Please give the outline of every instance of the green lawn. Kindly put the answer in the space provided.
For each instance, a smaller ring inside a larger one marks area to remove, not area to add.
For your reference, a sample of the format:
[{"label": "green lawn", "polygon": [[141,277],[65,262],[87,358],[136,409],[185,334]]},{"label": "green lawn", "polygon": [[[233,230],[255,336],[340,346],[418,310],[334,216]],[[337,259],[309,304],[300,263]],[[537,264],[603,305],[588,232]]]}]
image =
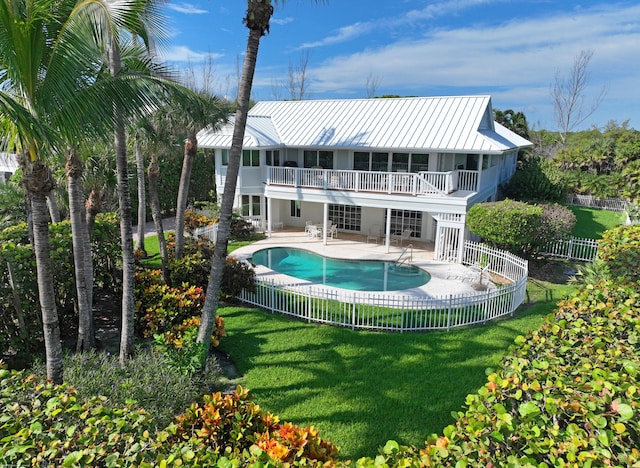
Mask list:
[{"label": "green lawn", "polygon": [[571,290],[565,286],[555,286],[537,282],[531,285],[530,297],[536,304],[525,308],[515,318],[480,326],[443,332],[393,334],[351,331],[347,329],[308,324],[258,310],[241,307],[222,308],[219,312],[224,318],[228,335],[222,342],[222,350],[231,356],[243,377],[240,382],[250,389],[259,404],[284,420],[303,426],[313,425],[321,430],[321,436],[341,445],[343,458],[354,459],[365,455],[374,456],[388,438],[421,446],[428,434],[440,431],[453,420],[450,412],[462,409],[467,394],[474,392],[486,381],[486,369],[497,366],[516,336],[540,326],[543,317],[553,309],[557,300]]},{"label": "green lawn", "polygon": [[607,230],[620,225],[624,222],[624,213],[585,207],[573,206],[568,207],[576,216],[577,220],[576,225],[572,233],[573,236],[581,238],[598,239],[602,238],[602,233]]},{"label": "green lawn", "polygon": [[[521,308],[513,319],[446,332],[394,333],[354,332],[348,329],[309,324],[259,310],[243,307],[223,307],[218,312],[224,319],[228,336],[223,339],[221,349],[230,355],[242,377],[237,382],[250,389],[260,406],[281,418],[302,426],[313,425],[321,430],[321,436],[341,446],[343,459],[354,459],[365,455],[372,456],[389,439],[420,446],[430,433],[441,433],[444,427],[454,421],[450,412],[461,410],[467,394],[477,391],[486,381],[486,369],[497,367],[516,336],[539,327],[543,317],[552,311],[557,301],[571,292],[571,287],[532,280],[528,288],[528,305]],[[148,237],[147,249],[153,259],[156,254],[152,249],[158,242]],[[229,251],[238,247],[230,244]]]}]

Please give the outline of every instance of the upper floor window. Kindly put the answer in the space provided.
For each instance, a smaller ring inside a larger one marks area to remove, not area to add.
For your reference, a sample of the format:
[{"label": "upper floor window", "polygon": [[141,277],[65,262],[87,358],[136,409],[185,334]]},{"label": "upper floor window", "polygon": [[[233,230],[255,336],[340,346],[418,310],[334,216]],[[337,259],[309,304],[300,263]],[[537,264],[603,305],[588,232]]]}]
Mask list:
[{"label": "upper floor window", "polygon": [[222,149],[221,152],[222,160],[222,164],[223,166],[227,166],[229,161],[229,150],[227,149]]},{"label": "upper floor window", "polygon": [[304,153],[304,167],[307,168],[319,167],[325,169],[333,169],[333,151],[327,151],[305,150]]},{"label": "upper floor window", "polygon": [[259,166],[260,164],[259,154],[259,150],[243,150],[242,155],[242,166]]},{"label": "upper floor window", "polygon": [[410,172],[415,173],[421,172],[425,172],[429,170],[429,154],[422,154],[412,153],[410,163]]},{"label": "upper floor window", "polygon": [[267,150],[266,153],[266,165],[271,166],[280,166],[280,155],[279,150]]},{"label": "upper floor window", "polygon": [[409,153],[393,153],[392,158],[392,172],[408,172],[409,164]]}]

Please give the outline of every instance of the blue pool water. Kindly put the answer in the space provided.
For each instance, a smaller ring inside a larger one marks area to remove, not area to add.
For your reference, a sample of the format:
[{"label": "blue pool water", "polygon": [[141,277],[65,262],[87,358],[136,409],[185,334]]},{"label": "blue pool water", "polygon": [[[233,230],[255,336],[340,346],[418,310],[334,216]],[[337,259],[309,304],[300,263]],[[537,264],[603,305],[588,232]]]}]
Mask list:
[{"label": "blue pool water", "polygon": [[397,266],[393,262],[377,260],[349,260],[329,258],[300,249],[284,247],[275,247],[256,251],[253,255],[251,261],[280,273],[319,284],[358,291],[388,291],[408,289],[420,286],[427,283],[430,279],[430,275],[425,271],[419,268],[405,265]]}]

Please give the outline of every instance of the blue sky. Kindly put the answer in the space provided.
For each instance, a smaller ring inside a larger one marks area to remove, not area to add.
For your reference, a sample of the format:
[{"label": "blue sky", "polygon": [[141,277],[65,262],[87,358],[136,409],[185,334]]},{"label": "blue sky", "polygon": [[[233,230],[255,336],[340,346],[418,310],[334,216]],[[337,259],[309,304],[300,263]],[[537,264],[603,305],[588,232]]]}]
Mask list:
[{"label": "blue sky", "polygon": [[[604,88],[606,93],[596,112],[581,127],[604,126],[609,120],[630,121],[630,127],[640,129],[640,5],[637,1],[507,0],[331,0],[317,3],[310,0],[278,1],[269,34],[261,40],[252,98],[259,100],[285,99],[289,96],[282,84],[287,81],[290,67],[297,68],[307,52],[308,98],[315,99],[367,97],[367,82],[376,84],[376,95],[426,96],[491,94],[494,108],[523,111],[534,128],[555,129],[550,93],[550,87],[557,73],[567,76],[576,56],[582,51],[594,52],[589,67],[589,84],[585,99],[587,108]],[[187,2],[172,0],[165,5],[169,28],[167,41],[160,57],[179,67],[191,67],[197,76],[202,76],[202,65],[210,58],[213,74],[210,85],[218,95],[234,97],[248,32],[242,21],[246,8],[245,0],[191,0]]]}]

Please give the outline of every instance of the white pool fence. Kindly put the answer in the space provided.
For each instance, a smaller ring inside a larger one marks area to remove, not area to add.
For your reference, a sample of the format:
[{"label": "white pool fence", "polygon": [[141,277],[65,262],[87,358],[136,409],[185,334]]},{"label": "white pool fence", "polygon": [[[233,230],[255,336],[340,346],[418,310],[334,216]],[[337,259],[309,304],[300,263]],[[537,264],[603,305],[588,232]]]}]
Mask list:
[{"label": "white pool fence", "polygon": [[598,250],[598,240],[583,238],[570,237],[569,239],[556,241],[546,246],[543,250],[542,255],[580,261],[590,262],[594,261],[597,256]]},{"label": "white pool fence", "polygon": [[322,323],[358,329],[393,331],[397,332],[446,329],[481,323],[512,314],[525,299],[528,270],[528,262],[508,252],[494,249],[485,245],[466,241],[464,251],[463,263],[467,265],[477,264],[488,268],[488,272],[504,279],[508,283],[494,289],[454,295],[425,296],[389,294],[378,292],[362,292],[331,289],[320,286],[297,283],[290,284],[267,280],[257,280],[255,293],[243,291],[239,297],[242,301],[270,311],[316,323]]},{"label": "white pool fence", "polygon": [[598,198],[591,195],[573,194],[569,194],[567,197],[566,204],[571,205],[589,207],[622,212],[626,211],[629,204],[627,200],[620,198]]}]

